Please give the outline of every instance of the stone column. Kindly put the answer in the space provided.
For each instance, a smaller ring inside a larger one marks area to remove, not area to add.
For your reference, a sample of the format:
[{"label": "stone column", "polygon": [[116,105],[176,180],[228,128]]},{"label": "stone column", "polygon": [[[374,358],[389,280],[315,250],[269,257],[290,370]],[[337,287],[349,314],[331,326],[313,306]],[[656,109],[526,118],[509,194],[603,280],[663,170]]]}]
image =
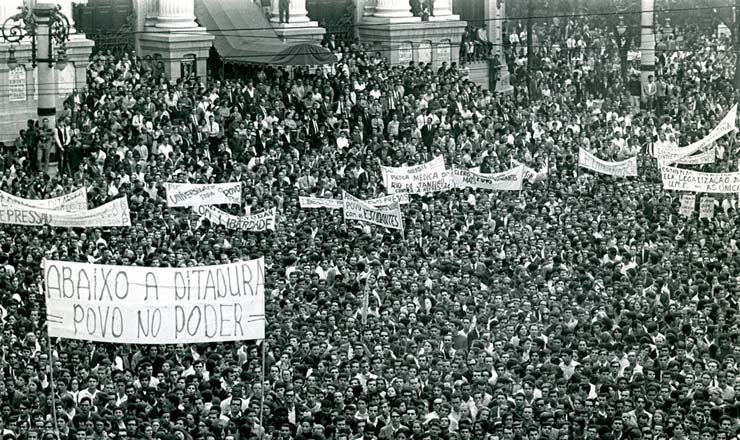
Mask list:
[{"label": "stone column", "polygon": [[[289,0],[288,15],[288,24],[297,23],[307,23],[311,21],[308,16],[308,12],[306,8],[306,0]],[[272,16],[270,20],[278,24],[280,20],[279,11],[279,6],[280,0],[272,0],[271,7],[272,5]]]},{"label": "stone column", "polygon": [[414,17],[410,9],[410,5],[408,0],[378,0],[373,17],[374,19],[385,22],[408,22],[421,21],[420,17]]},{"label": "stone column", "polygon": [[156,27],[157,23],[157,17],[159,13],[159,0],[140,0],[142,3],[142,9],[144,16],[144,29],[150,29]]},{"label": "stone column", "polygon": [[510,83],[510,75],[503,49],[503,28],[505,16],[505,0],[488,0],[484,2],[484,18],[488,24],[486,29],[489,42],[492,43],[492,55],[498,55],[499,63],[499,69],[498,78],[495,87],[496,92],[504,94],[508,94],[513,92],[513,88]]},{"label": "stone column", "polygon": [[199,27],[195,21],[194,6],[194,0],[159,0],[157,20],[156,28],[176,30],[181,29],[191,29]]},{"label": "stone column", "polygon": [[434,0],[434,6],[433,11],[434,15],[430,17],[430,21],[460,20],[460,15],[453,15],[452,10],[451,0]]},{"label": "stone column", "polygon": [[57,0],[56,3],[60,6],[61,10],[60,12],[68,19],[69,25],[69,32],[71,38],[77,33],[75,26],[74,18],[73,20],[72,0]]},{"label": "stone column", "polygon": [[654,0],[641,0],[641,34],[640,38],[641,44],[640,48],[641,56],[640,64],[641,84],[644,85],[648,83],[648,76],[655,76],[655,51],[654,16]]},{"label": "stone column", "polygon": [[23,0],[4,0],[0,2],[0,27],[6,19],[20,12],[18,8],[23,6],[24,3]]},{"label": "stone column", "polygon": [[290,39],[292,41],[299,40],[318,43],[323,39],[326,30],[318,26],[318,22],[310,19],[306,6],[306,0],[284,0],[288,2],[288,23],[280,23],[280,0],[272,0],[271,5],[271,16],[270,21],[274,24],[274,28],[277,34],[282,38]]}]

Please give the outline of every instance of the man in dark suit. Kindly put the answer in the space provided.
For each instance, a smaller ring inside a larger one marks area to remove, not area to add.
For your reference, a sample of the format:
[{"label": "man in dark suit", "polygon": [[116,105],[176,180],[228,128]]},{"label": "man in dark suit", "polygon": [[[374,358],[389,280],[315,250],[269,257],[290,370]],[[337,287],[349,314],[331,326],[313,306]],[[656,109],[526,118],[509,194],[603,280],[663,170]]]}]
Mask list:
[{"label": "man in dark suit", "polygon": [[436,132],[436,128],[433,124],[433,120],[432,116],[427,118],[427,123],[421,128],[422,142],[426,147],[431,147],[433,143]]}]

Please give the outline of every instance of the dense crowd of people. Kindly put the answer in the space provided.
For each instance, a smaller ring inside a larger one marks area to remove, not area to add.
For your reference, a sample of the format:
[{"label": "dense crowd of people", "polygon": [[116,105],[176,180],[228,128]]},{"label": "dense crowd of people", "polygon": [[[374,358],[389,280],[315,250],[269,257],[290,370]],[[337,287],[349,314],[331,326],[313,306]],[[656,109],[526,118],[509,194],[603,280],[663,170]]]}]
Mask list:
[{"label": "dense crowd of people", "polygon": [[[133,56],[95,56],[88,68],[88,88],[71,94],[55,128],[34,120],[3,157],[0,189],[27,198],[49,198],[87,186],[91,208],[120,197],[128,197],[134,227],[75,230],[4,225],[0,230],[2,330],[0,420],[4,440],[99,440],[106,438],[147,440],[352,439],[493,439],[731,440],[740,432],[740,302],[738,233],[735,198],[717,198],[714,219],[679,216],[679,193],[664,192],[651,151],[655,143],[681,147],[707,134],[738,98],[728,79],[735,54],[708,43],[716,37],[686,39],[686,47],[661,53],[657,79],[663,86],[654,106],[634,105],[614,63],[617,54],[592,43],[599,31],[576,27],[575,39],[588,38],[582,49],[543,51],[534,88],[522,87],[518,73],[524,54],[513,49],[506,57],[517,89],[514,96],[501,96],[472,83],[458,64],[390,66],[358,44],[348,45],[332,69],[286,71],[262,65],[229,79],[191,77],[168,83],[159,64]],[[45,259],[159,267],[214,264],[265,256],[266,340],[254,342],[163,346],[133,346],[54,339],[47,349],[41,263]],[[379,167],[421,164],[443,154],[447,166],[479,167],[482,173],[504,171],[516,160],[542,172],[520,192],[491,192],[467,189],[413,196],[404,208],[405,233],[342,219],[341,210],[299,208],[298,196],[341,198],[342,189],[364,199],[385,195]],[[278,207],[276,231],[243,233],[202,221],[185,208],[167,208],[163,183],[176,180],[196,183],[243,182],[243,206],[223,208],[236,215]],[[618,179],[577,169],[577,151],[581,146],[607,161],[639,154],[639,177]],[[722,153],[715,164],[700,166],[704,171],[736,171],[735,133],[716,142]],[[47,155],[59,156],[59,174],[49,178]],[[366,289],[370,291],[365,324],[362,300]]]}]

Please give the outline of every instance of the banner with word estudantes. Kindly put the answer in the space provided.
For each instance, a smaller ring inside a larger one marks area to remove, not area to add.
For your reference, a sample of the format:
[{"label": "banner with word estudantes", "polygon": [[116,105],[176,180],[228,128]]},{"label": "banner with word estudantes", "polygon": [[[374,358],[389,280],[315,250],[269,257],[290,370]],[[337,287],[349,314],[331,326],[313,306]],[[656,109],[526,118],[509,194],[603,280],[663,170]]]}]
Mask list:
[{"label": "banner with word estudantes", "polygon": [[268,210],[246,216],[236,216],[214,207],[208,206],[200,206],[194,209],[203,218],[207,219],[212,223],[225,226],[228,229],[239,230],[249,232],[258,232],[268,230],[275,230],[276,220],[276,208],[272,208]]},{"label": "banner with word estudantes", "polygon": [[469,187],[475,189],[480,189],[498,191],[521,191],[524,180],[524,165],[520,165],[509,170],[497,173],[485,173],[487,174],[476,173],[469,170],[456,168],[452,170],[454,186],[458,188],[464,188]]},{"label": "banner with word estudantes", "polygon": [[301,208],[306,209],[318,209],[322,208],[333,209],[343,209],[343,201],[339,199],[322,198],[314,197],[299,196],[299,204]]},{"label": "banner with word estudantes", "polygon": [[583,168],[585,168],[598,173],[619,177],[632,177],[637,176],[637,157],[635,156],[622,161],[612,162],[600,159],[582,148],[580,148],[578,165]]},{"label": "banner with word estudantes", "polygon": [[691,156],[696,152],[705,150],[714,142],[725,135],[736,129],[737,107],[736,103],[721,121],[703,138],[685,147],[669,148],[665,148],[655,151],[655,156],[660,163],[674,163],[678,162],[682,159]]},{"label": "banner with word estudantes", "polygon": [[87,191],[85,187],[79,189],[67,194],[49,199],[29,199],[20,197],[1,191],[0,192],[0,206],[17,206],[40,209],[44,210],[74,212],[84,211],[88,209]]},{"label": "banner with word estudantes", "polygon": [[128,344],[178,344],[263,339],[264,335],[264,259],[259,259],[215,266],[164,268],[103,265],[46,260],[43,266],[48,328],[49,336],[80,340]]},{"label": "banner with word estudantes", "polygon": [[10,206],[0,205],[0,224],[12,224],[32,226],[48,225],[56,227],[77,228],[112,227],[126,227],[131,226],[130,212],[127,197],[121,197],[91,210],[74,212],[58,211],[19,206]]},{"label": "banner with word estudantes", "polygon": [[344,191],[343,196],[344,205],[343,210],[345,220],[357,220],[363,222],[371,223],[391,229],[398,229],[403,230],[403,220],[400,206],[397,201],[389,207],[384,207],[376,208]]},{"label": "banner with word estudantes", "polygon": [[242,200],[242,187],[241,182],[235,182],[231,183],[211,184],[171,183],[164,183],[167,197],[167,203],[168,207],[189,207],[207,205],[232,204],[241,204]]},{"label": "banner with word estudantes", "polygon": [[673,167],[661,166],[660,168],[664,189],[669,190],[697,192],[712,193],[736,193],[740,192],[740,172],[724,173],[707,173]]}]

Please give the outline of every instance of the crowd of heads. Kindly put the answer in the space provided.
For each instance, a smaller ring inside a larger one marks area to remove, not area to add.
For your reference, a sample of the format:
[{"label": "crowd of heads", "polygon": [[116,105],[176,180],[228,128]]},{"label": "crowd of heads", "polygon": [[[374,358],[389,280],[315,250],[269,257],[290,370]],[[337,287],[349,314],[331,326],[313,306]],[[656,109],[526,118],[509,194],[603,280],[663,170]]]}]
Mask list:
[{"label": "crowd of heads", "polygon": [[[4,225],[0,230],[0,283],[3,309],[0,426],[4,440],[118,440],[381,439],[492,439],[731,440],[740,428],[740,304],[737,199],[717,197],[713,219],[680,216],[679,193],[664,191],[651,150],[656,142],[679,147],[705,136],[737,99],[727,76],[736,55],[707,39],[692,38],[659,57],[657,79],[665,84],[662,108],[633,108],[619,74],[617,52],[599,48],[543,52],[533,87],[522,85],[519,54],[507,56],[516,94],[503,96],[474,84],[457,64],[390,66],[358,44],[345,47],[337,64],[314,70],[251,66],[236,71],[233,78],[191,77],[169,82],[157,60],[96,55],[88,67],[88,86],[66,99],[60,131],[33,123],[3,156],[0,189],[26,198],[49,198],[86,186],[91,208],[120,197],[129,198],[133,227],[74,229]],[[155,267],[207,265],[265,257],[266,340],[167,346],[130,346],[67,340],[47,340],[41,266],[44,259]],[[442,154],[448,167],[479,167],[484,174],[510,169],[513,159],[543,173],[519,193],[464,189],[413,196],[403,208],[404,233],[343,219],[341,210],[299,208],[298,196],[341,198],[343,189],[364,200],[386,194],[379,167],[425,163]],[[277,207],[276,231],[243,232],[208,223],[187,209],[167,207],[163,182],[243,182],[243,205],[221,208],[239,216]],[[579,147],[607,160],[639,156],[639,176],[630,179],[598,175],[576,167]],[[703,171],[737,170],[734,133],[718,141],[718,162],[700,167]],[[50,178],[40,148],[59,160],[59,173]]]}]

